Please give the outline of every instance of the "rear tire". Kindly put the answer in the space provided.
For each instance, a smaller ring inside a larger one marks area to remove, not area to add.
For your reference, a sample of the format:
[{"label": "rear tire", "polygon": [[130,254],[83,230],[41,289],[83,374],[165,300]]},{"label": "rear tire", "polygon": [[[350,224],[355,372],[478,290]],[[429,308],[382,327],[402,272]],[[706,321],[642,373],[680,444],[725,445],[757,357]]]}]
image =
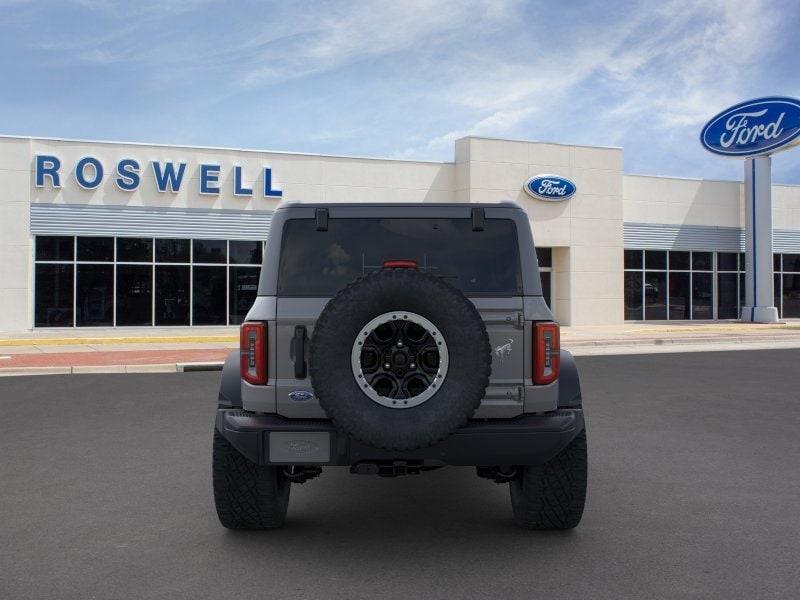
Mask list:
[{"label": "rear tire", "polygon": [[284,522],[290,495],[290,483],[279,468],[268,466],[260,466],[250,461],[231,445],[215,427],[213,446],[213,484],[215,504],[220,523],[226,528],[256,530],[279,528]]},{"label": "rear tire", "polygon": [[561,530],[573,528],[580,522],[584,508],[587,484],[587,441],[584,429],[573,441],[556,456],[543,465],[520,467],[521,472],[518,478],[510,482],[510,494],[513,513],[517,525],[525,529],[538,530]]}]

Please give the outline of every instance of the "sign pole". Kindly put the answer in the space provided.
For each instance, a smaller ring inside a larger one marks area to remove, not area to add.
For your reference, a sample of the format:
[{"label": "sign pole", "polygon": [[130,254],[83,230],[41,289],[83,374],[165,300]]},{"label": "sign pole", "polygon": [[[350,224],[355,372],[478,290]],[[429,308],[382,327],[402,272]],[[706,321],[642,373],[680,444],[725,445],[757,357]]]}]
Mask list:
[{"label": "sign pole", "polygon": [[740,315],[741,321],[759,323],[778,323],[778,312],[774,304],[772,207],[771,196],[771,156],[757,156],[748,158],[744,162],[745,212],[745,304]]}]

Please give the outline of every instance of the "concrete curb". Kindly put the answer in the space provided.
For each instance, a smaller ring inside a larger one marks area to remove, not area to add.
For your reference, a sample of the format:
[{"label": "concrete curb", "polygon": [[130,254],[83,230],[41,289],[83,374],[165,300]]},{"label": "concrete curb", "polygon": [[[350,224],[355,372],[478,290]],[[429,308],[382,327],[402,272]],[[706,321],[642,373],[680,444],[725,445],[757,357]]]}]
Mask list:
[{"label": "concrete curb", "polygon": [[32,367],[0,368],[0,377],[11,376],[57,375],[84,374],[120,374],[165,373],[184,372],[221,371],[225,362],[182,362],[180,363],[146,364],[122,365],[64,366],[50,367],[42,366]]}]

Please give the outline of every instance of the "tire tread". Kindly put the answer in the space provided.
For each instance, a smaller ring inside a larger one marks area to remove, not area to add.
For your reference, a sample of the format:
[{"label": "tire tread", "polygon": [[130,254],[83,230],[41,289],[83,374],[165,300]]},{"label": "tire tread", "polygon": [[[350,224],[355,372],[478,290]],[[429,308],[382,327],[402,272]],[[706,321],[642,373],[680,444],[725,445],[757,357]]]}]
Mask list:
[{"label": "tire tread", "polygon": [[276,467],[256,465],[236,450],[215,427],[214,431],[212,471],[215,504],[219,520],[224,527],[231,529],[271,529],[279,527],[283,524],[287,510],[290,492],[290,483]]},{"label": "tire tread", "polygon": [[522,528],[536,530],[561,530],[575,528],[582,518],[586,495],[588,465],[586,433],[584,429],[571,443],[552,459],[543,465],[523,466],[520,478],[510,483],[510,493],[513,512],[516,523]]}]

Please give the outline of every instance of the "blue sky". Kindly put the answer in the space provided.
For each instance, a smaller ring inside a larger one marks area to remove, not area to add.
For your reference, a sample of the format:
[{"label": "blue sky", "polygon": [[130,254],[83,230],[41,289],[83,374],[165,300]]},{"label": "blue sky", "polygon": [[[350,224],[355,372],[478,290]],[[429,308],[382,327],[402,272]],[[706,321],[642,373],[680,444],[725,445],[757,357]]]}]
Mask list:
[{"label": "blue sky", "polygon": [[[400,2],[209,2],[200,0],[116,2],[97,0],[46,2],[0,0],[0,134],[136,141],[442,160],[453,160],[453,140],[469,134],[498,137],[624,147],[626,172],[741,180],[741,162],[709,155],[697,141],[702,124],[717,111],[746,98],[769,95],[800,96],[800,4],[794,0],[616,2],[519,2],[511,0],[404,0]],[[774,156],[774,181],[800,184],[800,147]]]}]

